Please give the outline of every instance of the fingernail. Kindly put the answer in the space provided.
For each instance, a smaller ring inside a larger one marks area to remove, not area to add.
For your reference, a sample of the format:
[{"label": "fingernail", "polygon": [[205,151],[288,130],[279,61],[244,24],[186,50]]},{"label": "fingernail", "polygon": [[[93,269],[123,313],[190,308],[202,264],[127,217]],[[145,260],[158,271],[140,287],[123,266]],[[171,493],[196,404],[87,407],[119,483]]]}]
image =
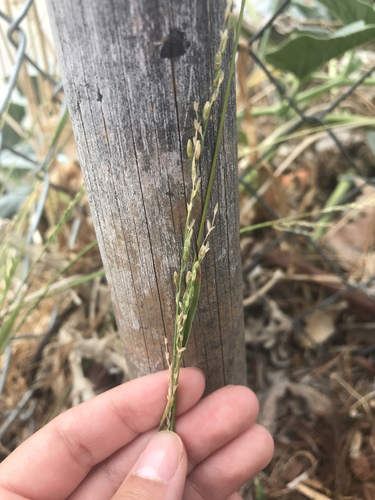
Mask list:
[{"label": "fingernail", "polygon": [[168,431],[163,431],[157,433],[150,441],[137,462],[134,467],[132,473],[143,478],[149,479],[166,483],[171,480],[180,462],[183,451],[183,447],[181,439],[175,433]]}]

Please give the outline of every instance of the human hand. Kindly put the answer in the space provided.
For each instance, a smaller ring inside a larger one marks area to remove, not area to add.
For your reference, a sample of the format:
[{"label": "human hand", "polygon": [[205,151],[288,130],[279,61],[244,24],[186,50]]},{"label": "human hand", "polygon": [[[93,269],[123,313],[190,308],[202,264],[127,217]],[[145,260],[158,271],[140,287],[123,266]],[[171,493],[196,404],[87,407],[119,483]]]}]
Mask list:
[{"label": "human hand", "polygon": [[115,388],[61,414],[23,443],[0,464],[0,498],[4,500],[81,500],[85,499],[116,500],[238,500],[242,497],[235,491],[269,462],[273,452],[272,438],[264,428],[254,423],[258,412],[258,403],[254,394],[247,388],[240,386],[227,386],[202,399],[204,388],[204,376],[199,370],[192,368],[181,369],[177,407],[176,434],[166,431],[156,434],[156,429],[164,409],[168,383],[167,372],[161,372],[134,380]]}]

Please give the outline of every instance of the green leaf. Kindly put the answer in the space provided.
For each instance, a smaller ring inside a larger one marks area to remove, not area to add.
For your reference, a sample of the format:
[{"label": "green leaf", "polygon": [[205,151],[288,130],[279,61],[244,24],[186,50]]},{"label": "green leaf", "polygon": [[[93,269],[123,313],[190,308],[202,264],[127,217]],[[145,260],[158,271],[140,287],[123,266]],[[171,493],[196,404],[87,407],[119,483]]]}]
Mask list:
[{"label": "green leaf", "polygon": [[276,68],[293,73],[300,79],[304,79],[312,72],[330,60],[340,56],[346,52],[364,43],[374,40],[375,36],[375,25],[367,25],[362,21],[358,21],[339,30],[334,34],[330,36],[319,37],[305,34],[293,37],[280,46],[280,48],[268,54],[266,60]]},{"label": "green leaf", "polygon": [[321,19],[330,20],[331,16],[326,8],[323,4],[318,2],[308,3],[304,0],[292,0],[291,7],[293,8],[289,10],[294,18],[294,10],[300,11],[301,19],[318,20],[320,21]]},{"label": "green leaf", "polygon": [[334,16],[339,19],[345,24],[351,24],[357,21],[363,21],[367,24],[375,24],[375,12],[372,0],[319,0],[332,14]]}]

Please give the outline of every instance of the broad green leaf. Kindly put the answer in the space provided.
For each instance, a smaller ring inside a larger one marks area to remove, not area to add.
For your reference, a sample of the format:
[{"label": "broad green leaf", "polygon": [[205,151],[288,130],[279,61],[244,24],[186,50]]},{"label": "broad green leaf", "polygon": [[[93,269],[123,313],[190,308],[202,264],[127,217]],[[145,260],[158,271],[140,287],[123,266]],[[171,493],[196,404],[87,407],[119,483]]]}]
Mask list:
[{"label": "broad green leaf", "polygon": [[375,24],[375,12],[372,0],[319,0],[335,17],[339,19],[345,24],[351,24],[357,21],[363,20],[366,24]]},{"label": "broad green leaf", "polygon": [[330,60],[340,56],[346,52],[364,43],[374,40],[375,36],[375,25],[365,25],[364,21],[359,21],[341,29],[334,34],[330,36],[319,37],[311,35],[305,34],[293,37],[280,46],[280,48],[272,52],[267,55],[267,61],[276,68],[293,73],[302,80],[315,70]]},{"label": "broad green leaf", "polygon": [[328,10],[322,3],[316,2],[311,3],[304,0],[292,0],[291,7],[288,11],[294,16],[294,11],[299,11],[299,12],[303,19],[308,19],[319,20],[323,19],[328,20],[332,17],[331,16]]}]

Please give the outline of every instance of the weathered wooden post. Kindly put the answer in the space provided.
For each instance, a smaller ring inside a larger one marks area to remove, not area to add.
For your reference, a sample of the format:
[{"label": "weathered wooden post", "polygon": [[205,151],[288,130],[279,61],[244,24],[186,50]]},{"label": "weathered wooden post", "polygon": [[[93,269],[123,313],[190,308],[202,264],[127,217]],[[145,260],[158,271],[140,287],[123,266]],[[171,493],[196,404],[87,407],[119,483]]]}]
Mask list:
[{"label": "weathered wooden post", "polygon": [[[179,266],[186,210],[186,197],[191,184],[190,165],[186,155],[186,142],[193,134],[193,101],[199,101],[202,107],[211,94],[215,53],[218,48],[226,0],[49,0],[49,13],[66,95],[100,249],[110,289],[116,317],[131,378],[165,368],[164,335],[172,339],[174,320],[174,272]],[[184,364],[200,366],[207,376],[207,388],[210,392],[226,383],[245,383],[241,270],[239,244],[237,165],[237,136],[235,110],[235,88],[233,83],[211,204],[211,214],[217,201],[219,205],[216,228],[212,234],[210,251],[204,262],[200,303]],[[214,111],[201,161],[202,195],[206,189],[221,108],[223,91]],[[229,68],[230,46],[222,68]],[[199,220],[200,205],[194,215]]]}]

